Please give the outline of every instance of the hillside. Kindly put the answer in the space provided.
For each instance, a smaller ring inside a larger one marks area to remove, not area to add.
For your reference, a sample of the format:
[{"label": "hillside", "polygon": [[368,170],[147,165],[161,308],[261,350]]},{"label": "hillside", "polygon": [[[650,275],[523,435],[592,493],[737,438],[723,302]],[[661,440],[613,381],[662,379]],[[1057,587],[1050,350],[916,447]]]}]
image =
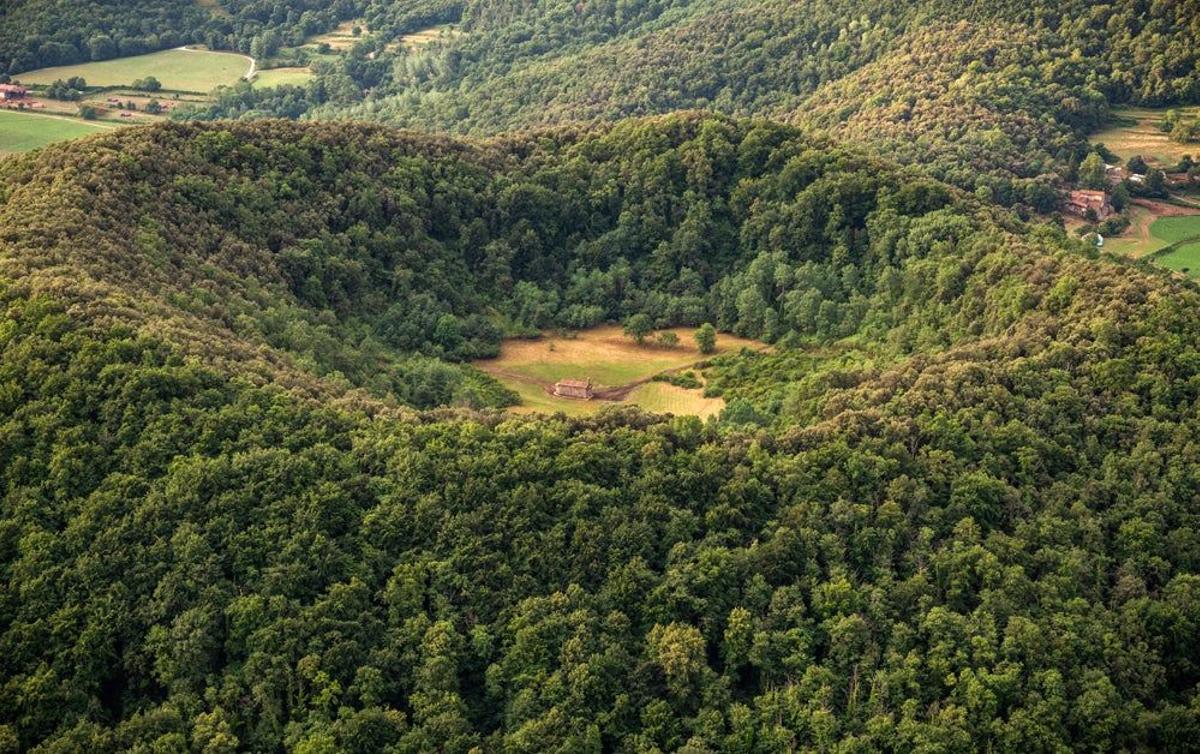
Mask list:
[{"label": "hillside", "polygon": [[[649,0],[642,2],[531,0],[517,4],[490,0],[297,0],[270,4],[252,0],[218,0],[202,5],[144,0],[138,4],[93,3],[76,15],[47,0],[22,0],[0,12],[0,61],[13,77],[42,66],[114,58],[190,43],[247,54],[289,73],[223,87],[213,102],[193,102],[171,113],[179,119],[264,118],[356,119],[419,129],[481,136],[572,122],[592,123],[693,109],[787,121],[868,148],[884,159],[927,167],[932,176],[1029,215],[1054,210],[1057,191],[1075,181],[1079,165],[1090,149],[1086,136],[1104,127],[1116,105],[1159,106],[1200,102],[1200,4],[1195,0],[1150,3],[1028,2],[713,0]],[[360,31],[322,53],[318,39],[339,25]],[[435,33],[445,23],[454,22],[453,33]],[[418,45],[403,41],[428,33]]]},{"label": "hillside", "polygon": [[1088,148],[1085,136],[1103,123],[1111,106],[1124,103],[1159,105],[1200,101],[1200,6],[1194,1],[1103,5],[1087,2],[1050,3],[805,1],[662,0],[637,4],[526,2],[514,13],[511,4],[477,0],[462,8],[463,35],[413,51],[390,43],[406,26],[382,25],[308,87],[253,92],[247,86],[186,117],[256,117],[276,115],[372,120],[427,130],[487,134],[569,121],[593,122],[686,109],[704,109],[742,116],[763,115],[803,124],[869,146],[886,158],[932,166],[937,176],[969,190],[984,190],[1003,203],[1045,212],[1054,202],[1049,187],[1070,181]]},{"label": "hillside", "polygon": [[[1027,226],[921,174],[766,121],[682,115],[467,141],[364,125],[269,122],[171,125],[102,135],[8,161],[0,169],[0,744],[15,751],[398,751],[1187,750],[1200,740],[1200,595],[1196,439],[1200,434],[1200,291],[1149,269],[1097,258],[1050,226]],[[637,313],[674,325],[701,322],[775,343],[771,353],[725,355],[713,369],[731,403],[720,422],[613,411],[592,418],[514,417],[487,410],[396,407],[501,403],[492,385],[457,361],[492,347],[505,328],[585,325]],[[408,391],[424,370],[460,392]]]},{"label": "hillside", "polygon": [[[458,362],[496,354],[501,337],[548,327],[583,328],[644,313],[658,326],[714,323],[743,335],[775,341],[794,325],[805,335],[849,335],[877,317],[893,317],[890,302],[873,300],[901,249],[874,246],[864,230],[879,222],[897,230],[925,215],[935,236],[962,211],[941,218],[932,212],[950,204],[948,189],[783,127],[692,115],[586,131],[565,129],[473,143],[345,124],[302,127],[284,122],[168,128],[122,134],[12,164],[4,210],[5,276],[48,291],[69,279],[91,317],[153,322],[156,330],[176,330],[208,358],[242,363],[258,352],[268,374],[282,364],[422,407],[445,403],[496,405],[505,399],[473,370],[430,363],[429,358]],[[757,299],[745,298],[739,276],[753,265],[782,268]],[[805,323],[801,298],[811,294],[825,310],[822,322]],[[56,179],[63,173],[106,176],[100,185]],[[70,216],[89,231],[86,245],[64,229]]]}]

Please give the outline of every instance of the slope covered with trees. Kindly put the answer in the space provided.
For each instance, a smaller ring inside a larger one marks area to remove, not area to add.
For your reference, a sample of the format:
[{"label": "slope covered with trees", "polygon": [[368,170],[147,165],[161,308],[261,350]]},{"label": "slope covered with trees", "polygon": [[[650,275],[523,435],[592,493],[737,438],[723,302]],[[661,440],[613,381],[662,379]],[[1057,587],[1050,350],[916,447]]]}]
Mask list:
[{"label": "slope covered with trees", "polygon": [[381,21],[372,34],[308,86],[255,91],[247,85],[227,91],[215,104],[181,112],[178,117],[349,117],[427,129],[484,134],[566,121],[598,121],[691,108],[783,118],[869,146],[887,158],[930,167],[936,176],[1010,206],[1043,213],[1054,206],[1054,187],[1070,182],[1088,147],[1086,136],[1103,122],[1113,104],[1159,105],[1200,100],[1200,7],[1193,2],[1134,4],[1055,3],[803,2],[700,0],[635,4],[532,2],[519,6],[478,0],[462,7],[462,34],[415,50],[391,42],[408,28]]},{"label": "slope covered with trees", "polygon": [[[1053,227],[1028,227],[932,180],[770,123],[676,116],[599,129],[565,129],[472,143],[361,126],[273,123],[169,126],[110,134],[32,155],[0,167],[0,746],[21,751],[398,751],[1190,750],[1200,738],[1200,536],[1197,532],[1200,291],[1140,267],[1093,258]],[[503,329],[624,317],[634,312],[672,323],[703,321],[775,341],[772,354],[734,356],[715,367],[731,409],[715,422],[615,411],[594,419],[518,418],[488,410],[409,411],[399,377],[416,357],[444,368]]]},{"label": "slope covered with trees", "polygon": [[[316,79],[305,85],[264,88],[245,83],[226,89],[214,103],[181,108],[175,118],[354,118],[422,129],[483,135],[571,121],[593,122],[690,109],[773,117],[817,128],[871,147],[887,159],[928,166],[936,177],[1008,205],[1042,213],[1054,204],[1052,187],[1070,183],[1088,147],[1086,138],[1117,104],[1161,105],[1200,102],[1200,7],[1195,0],[1132,3],[903,1],[645,0],[641,2],[533,0],[516,4],[497,0],[293,0],[228,0],[203,8],[190,2],[92,3],[74,16],[61,3],[21,0],[0,15],[0,57],[11,74],[42,65],[110,57],[191,42],[268,57],[348,18],[362,18],[368,33],[345,54],[314,64]],[[451,20],[463,31],[421,46],[400,43],[403,35]]]},{"label": "slope covered with trees", "polygon": [[32,69],[135,55],[187,44],[201,44],[260,56],[273,54],[280,46],[300,44],[306,37],[330,30],[340,20],[358,15],[366,3],[359,0],[288,0],[284,2],[265,2],[261,0],[218,0],[202,3],[191,0],[91,0],[87,2],[68,2],[64,0],[7,0],[0,9],[0,74],[16,75]]},{"label": "slope covered with trees", "polygon": [[[679,116],[591,131],[572,129],[517,135],[479,145],[344,124],[305,127],[279,122],[135,131],[47,153],[10,166],[4,221],[8,275],[48,287],[59,284],[64,268],[86,272],[85,306],[104,318],[136,316],[177,330],[207,355],[264,353],[264,370],[283,362],[422,407],[450,402],[439,388],[432,399],[417,399],[427,361],[409,381],[410,356],[462,361],[495,354],[501,337],[551,326],[581,328],[644,313],[656,325],[698,325],[710,319],[746,335],[775,341],[791,330],[825,337],[850,335],[894,310],[880,295],[908,250],[901,237],[915,227],[929,239],[957,232],[967,220],[946,187],[770,123]],[[748,296],[732,276],[764,265],[778,269],[760,295]],[[484,377],[466,370],[471,390],[452,394],[473,405],[496,405],[497,394],[474,395]],[[72,216],[88,232],[89,242],[82,245],[62,220]],[[102,182],[58,180],[62,174],[107,176]],[[135,311],[110,312],[116,293]],[[892,229],[876,240],[866,231],[877,224]]]}]

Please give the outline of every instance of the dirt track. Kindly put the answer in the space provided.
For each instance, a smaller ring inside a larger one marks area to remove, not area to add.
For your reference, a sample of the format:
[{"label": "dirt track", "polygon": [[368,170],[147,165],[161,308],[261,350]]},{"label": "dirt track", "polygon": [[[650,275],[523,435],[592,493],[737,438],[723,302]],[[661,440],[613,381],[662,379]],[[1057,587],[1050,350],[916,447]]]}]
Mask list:
[{"label": "dirt track", "polygon": [[1132,199],[1130,202],[1136,206],[1144,208],[1150,211],[1159,217],[1163,217],[1186,216],[1198,214],[1200,210],[1145,198]]}]

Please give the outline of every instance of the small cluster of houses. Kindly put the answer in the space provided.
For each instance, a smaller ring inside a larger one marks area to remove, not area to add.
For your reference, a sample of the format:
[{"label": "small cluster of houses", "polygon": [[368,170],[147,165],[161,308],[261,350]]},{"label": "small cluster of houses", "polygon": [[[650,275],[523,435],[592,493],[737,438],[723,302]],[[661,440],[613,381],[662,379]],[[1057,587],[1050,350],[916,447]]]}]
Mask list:
[{"label": "small cluster of houses", "polygon": [[[1126,167],[1114,165],[1106,165],[1106,177],[1110,185],[1115,186],[1127,180],[1133,185],[1144,185],[1146,181],[1146,176],[1129,171]],[[1193,181],[1187,172],[1164,172],[1164,176],[1167,186],[1174,188],[1181,188],[1189,186]]]},{"label": "small cluster of houses", "polygon": [[1115,210],[1106,192],[1094,190],[1072,190],[1066,197],[1063,206],[1064,212],[1098,221],[1103,221],[1114,214]]},{"label": "small cluster of houses", "polygon": [[26,87],[14,84],[0,84],[0,108],[15,109],[39,109],[44,108],[44,103],[30,98]]},{"label": "small cluster of houses", "polygon": [[[1112,204],[1108,193],[1104,191],[1079,189],[1070,191],[1063,200],[1062,208],[1065,213],[1101,222],[1117,212]],[[1106,164],[1106,176],[1110,185],[1116,186],[1126,181],[1140,186],[1146,182],[1146,176],[1132,172],[1124,167]],[[1164,173],[1166,185],[1172,188],[1184,188],[1193,184],[1193,178],[1187,173]]]}]

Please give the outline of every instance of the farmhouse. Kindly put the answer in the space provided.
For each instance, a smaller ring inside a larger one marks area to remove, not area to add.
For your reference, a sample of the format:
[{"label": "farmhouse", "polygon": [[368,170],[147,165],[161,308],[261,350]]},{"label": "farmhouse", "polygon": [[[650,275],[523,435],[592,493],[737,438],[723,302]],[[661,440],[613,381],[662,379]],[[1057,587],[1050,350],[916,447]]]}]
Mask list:
[{"label": "farmhouse", "polygon": [[28,93],[27,89],[23,86],[10,84],[0,84],[0,101],[11,101],[24,99]]},{"label": "farmhouse", "polygon": [[554,395],[561,397],[565,397],[587,399],[592,399],[594,395],[591,380],[567,380],[559,380],[554,387]]},{"label": "farmhouse", "polygon": [[1069,193],[1064,204],[1064,210],[1068,213],[1084,217],[1094,216],[1095,220],[1103,220],[1115,213],[1106,193],[1102,191],[1086,190],[1074,190]]}]

